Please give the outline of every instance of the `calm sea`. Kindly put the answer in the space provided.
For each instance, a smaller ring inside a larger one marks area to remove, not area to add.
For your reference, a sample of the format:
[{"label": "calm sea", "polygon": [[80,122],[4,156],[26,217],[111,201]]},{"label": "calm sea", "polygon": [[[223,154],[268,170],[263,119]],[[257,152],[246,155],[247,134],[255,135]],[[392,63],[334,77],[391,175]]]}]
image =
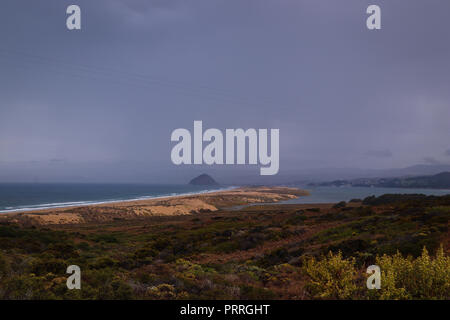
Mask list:
[{"label": "calm sea", "polygon": [[374,195],[379,196],[385,194],[414,194],[437,195],[437,196],[442,195],[450,194],[450,190],[434,189],[424,189],[402,188],[353,187],[317,187],[313,188],[302,186],[296,186],[300,188],[308,190],[311,194],[309,196],[301,197],[297,199],[289,200],[282,203],[302,203],[306,204],[315,203],[332,203],[342,201],[348,201],[352,199],[363,199],[366,197]]},{"label": "calm sea", "polygon": [[134,184],[0,184],[0,213],[60,207],[65,207],[128,200],[139,200],[159,197],[201,193],[220,190],[220,188],[214,189],[200,186],[182,185],[156,185]]}]

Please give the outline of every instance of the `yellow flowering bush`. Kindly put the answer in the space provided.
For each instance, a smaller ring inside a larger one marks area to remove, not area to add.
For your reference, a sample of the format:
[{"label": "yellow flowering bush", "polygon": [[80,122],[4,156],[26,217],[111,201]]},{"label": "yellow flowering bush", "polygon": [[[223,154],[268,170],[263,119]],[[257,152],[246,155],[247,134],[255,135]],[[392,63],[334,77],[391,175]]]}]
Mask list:
[{"label": "yellow flowering bush", "polygon": [[435,257],[430,256],[425,247],[421,255],[415,259],[411,257],[403,257],[398,251],[394,256],[386,255],[376,257],[376,264],[381,268],[381,289],[375,290],[366,289],[366,283],[361,280],[361,274],[366,272],[356,268],[354,258],[344,259],[341,253],[336,254],[330,253],[322,259],[310,258],[304,262],[303,272],[307,275],[308,281],[305,287],[306,291],[312,298],[335,299],[390,299],[450,299],[450,257],[446,256],[442,246],[438,249]]},{"label": "yellow flowering bush", "polygon": [[355,283],[356,274],[354,258],[348,259],[343,259],[341,252],[334,254],[330,251],[327,256],[320,260],[317,260],[313,257],[307,260],[304,264],[303,270],[309,278],[306,288],[307,292],[314,298],[331,299],[350,299],[358,289]]},{"label": "yellow flowering bush", "polygon": [[435,258],[430,256],[425,247],[420,257],[413,259],[410,257],[405,258],[399,253],[392,256],[383,255],[382,257],[377,257],[376,263],[381,267],[381,280],[382,286],[379,296],[380,299],[450,299],[450,257],[445,256],[442,246],[438,249]]}]

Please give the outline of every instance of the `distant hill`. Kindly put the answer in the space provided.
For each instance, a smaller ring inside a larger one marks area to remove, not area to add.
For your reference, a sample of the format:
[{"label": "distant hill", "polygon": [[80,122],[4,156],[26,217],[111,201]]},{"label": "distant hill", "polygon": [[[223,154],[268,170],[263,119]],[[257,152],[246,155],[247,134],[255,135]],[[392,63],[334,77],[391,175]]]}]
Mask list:
[{"label": "distant hill", "polygon": [[219,184],[210,176],[206,174],[201,174],[203,175],[198,176],[190,181],[189,183],[190,185],[205,186],[218,186]]},{"label": "distant hill", "polygon": [[416,188],[444,188],[442,189],[450,188],[450,172],[443,172],[438,174],[430,176],[424,176],[401,178],[396,178],[388,179],[384,184],[384,186],[389,187],[404,187],[409,188],[407,187]]},{"label": "distant hill", "polygon": [[221,183],[229,185],[305,185],[311,182],[316,183],[339,180],[350,180],[357,179],[362,177],[371,179],[376,178],[413,177],[433,175],[444,172],[450,172],[450,165],[444,164],[423,164],[400,168],[380,169],[326,167],[310,168],[299,166],[286,168],[282,167],[277,175],[273,176],[265,176],[255,175],[253,171],[247,167],[236,167],[218,170],[214,170],[214,175]]},{"label": "distant hill", "polygon": [[412,188],[423,188],[446,189],[450,189],[450,172],[442,172],[437,174],[428,176],[405,177],[389,178],[365,178],[349,180],[338,180],[314,184],[309,184],[312,186],[342,186],[346,185],[358,187],[381,187]]}]

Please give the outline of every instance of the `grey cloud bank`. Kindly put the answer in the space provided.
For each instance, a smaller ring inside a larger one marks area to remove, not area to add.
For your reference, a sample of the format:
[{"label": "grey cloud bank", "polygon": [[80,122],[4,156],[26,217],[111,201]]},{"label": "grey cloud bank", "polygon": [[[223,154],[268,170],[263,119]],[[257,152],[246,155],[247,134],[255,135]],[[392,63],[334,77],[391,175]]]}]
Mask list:
[{"label": "grey cloud bank", "polygon": [[72,32],[65,28],[65,9],[72,2],[51,0],[39,1],[3,0],[0,9],[0,181],[46,181],[183,182],[203,170],[226,177],[259,176],[259,167],[177,167],[172,164],[170,136],[173,129],[190,127],[194,120],[201,119],[212,128],[280,128],[280,175],[320,168],[362,168],[385,169],[411,166],[432,159],[434,163],[447,163],[450,137],[450,54],[449,1],[375,1],[382,9],[382,30],[370,31],[365,27],[366,7],[373,2],[359,0],[279,1],[244,1],[232,0],[162,1],[126,0],[75,1],[82,8],[83,30]]}]

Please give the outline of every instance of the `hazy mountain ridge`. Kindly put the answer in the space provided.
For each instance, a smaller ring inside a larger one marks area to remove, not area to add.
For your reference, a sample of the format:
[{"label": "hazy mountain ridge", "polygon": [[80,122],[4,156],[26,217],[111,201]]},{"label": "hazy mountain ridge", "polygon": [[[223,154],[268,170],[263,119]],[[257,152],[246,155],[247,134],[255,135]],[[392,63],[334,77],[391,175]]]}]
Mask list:
[{"label": "hazy mountain ridge", "polygon": [[365,187],[410,188],[430,188],[443,189],[450,188],[450,172],[442,172],[434,175],[406,177],[384,178],[362,178],[350,180],[335,180],[330,182],[314,183],[308,184],[311,186],[344,186]]},{"label": "hazy mountain ridge", "polygon": [[434,175],[443,172],[450,172],[450,165],[444,164],[420,164],[402,168],[376,169],[354,168],[304,168],[300,167],[293,169],[284,169],[281,165],[280,173],[275,176],[260,176],[253,172],[241,168],[233,169],[236,171],[215,171],[214,173],[220,180],[223,184],[238,185],[246,185],[250,184],[259,185],[304,185],[313,184],[338,180],[354,180],[362,177],[367,178],[387,178],[410,177]]}]

